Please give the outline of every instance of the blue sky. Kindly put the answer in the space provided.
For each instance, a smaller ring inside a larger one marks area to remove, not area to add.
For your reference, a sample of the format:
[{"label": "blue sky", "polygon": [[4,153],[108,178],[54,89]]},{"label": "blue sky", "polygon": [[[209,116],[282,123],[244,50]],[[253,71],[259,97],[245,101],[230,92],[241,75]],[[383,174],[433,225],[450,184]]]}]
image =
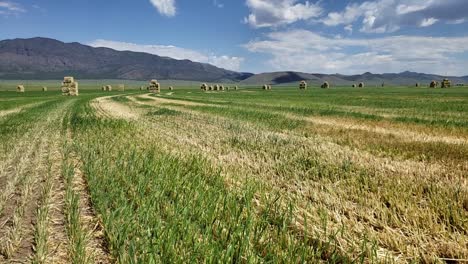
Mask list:
[{"label": "blue sky", "polygon": [[0,39],[25,38],[38,36],[54,38],[66,42],[78,42],[94,46],[103,46],[121,50],[142,51],[160,55],[209,63],[225,68],[239,71],[260,72],[290,70],[308,72],[354,74],[369,71],[374,73],[412,71],[453,75],[468,75],[468,0],[380,0],[354,1],[332,0],[327,1],[275,0],[126,0],[119,1],[61,0],[0,0]]}]

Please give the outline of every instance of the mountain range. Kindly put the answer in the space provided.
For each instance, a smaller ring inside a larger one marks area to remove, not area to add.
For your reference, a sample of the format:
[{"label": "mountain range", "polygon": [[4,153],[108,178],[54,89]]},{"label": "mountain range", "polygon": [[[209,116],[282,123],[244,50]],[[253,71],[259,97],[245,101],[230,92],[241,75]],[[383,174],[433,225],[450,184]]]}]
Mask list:
[{"label": "mountain range", "polygon": [[[333,85],[349,85],[353,83],[362,82],[371,85],[379,85],[383,83],[390,85],[412,85],[416,83],[428,83],[433,80],[442,80],[445,76],[411,72],[379,74],[366,73],[357,75],[325,74],[306,73],[287,71],[256,74],[231,71],[208,64],[184,60],[178,60],[141,52],[121,51],[101,47],[97,48],[75,42],[71,43],[66,43],[53,39],[36,37],[38,38],[4,40],[0,42],[0,79],[9,80],[31,80],[60,79],[67,75],[71,75],[79,79],[115,79],[138,80],[160,79],[175,80],[185,80],[205,82],[238,82],[245,85],[268,84],[288,84],[306,80],[312,84],[319,84],[327,81]],[[447,76],[453,83],[468,83],[468,76],[459,77]]]}]

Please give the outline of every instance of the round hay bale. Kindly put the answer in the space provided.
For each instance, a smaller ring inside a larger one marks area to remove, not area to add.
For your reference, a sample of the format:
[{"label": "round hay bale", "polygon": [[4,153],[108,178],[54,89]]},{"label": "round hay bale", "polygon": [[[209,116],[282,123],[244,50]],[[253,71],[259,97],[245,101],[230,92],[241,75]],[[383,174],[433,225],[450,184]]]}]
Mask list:
[{"label": "round hay bale", "polygon": [[328,89],[330,86],[328,82],[327,81],[325,82],[321,85],[321,88],[326,89]]},{"label": "round hay bale", "polygon": [[358,86],[361,88],[363,88],[365,86],[363,82],[360,82]]},{"label": "round hay bale", "polygon": [[42,90],[44,92],[48,91],[48,89],[45,85],[44,87],[43,85]]},{"label": "round hay bale", "polygon": [[420,87],[420,84],[418,83],[417,82],[415,86],[417,87]]},{"label": "round hay bale", "polygon": [[430,86],[430,88],[436,88],[437,86],[437,82],[435,81],[431,81]]},{"label": "round hay bale", "polygon": [[306,90],[308,85],[306,81],[304,80],[302,80],[299,84],[299,89],[302,90]]},{"label": "round hay bale", "polygon": [[268,90],[272,90],[272,86],[270,85],[268,85]]},{"label": "round hay bale", "polygon": [[19,92],[24,93],[25,91],[25,89],[23,85],[18,85],[17,88],[17,92]]},{"label": "round hay bale", "polygon": [[172,91],[174,89],[173,86],[169,86],[169,90]]},{"label": "round hay bale", "polygon": [[218,91],[219,89],[219,85],[217,84],[215,85],[214,85],[213,89],[214,91]]},{"label": "round hay bale", "polygon": [[208,89],[209,91],[213,91],[214,89],[214,87],[213,86],[209,86]]},{"label": "round hay bale", "polygon": [[238,86],[236,86],[235,85],[234,90],[238,90]]},{"label": "round hay bale", "polygon": [[352,84],[352,87],[355,88],[358,86],[356,84]]},{"label": "round hay bale", "polygon": [[206,83],[202,83],[200,87],[201,90],[206,91],[208,90],[208,87]]},{"label": "round hay bale", "polygon": [[268,85],[266,84],[264,84],[262,88],[264,90],[268,90]]}]

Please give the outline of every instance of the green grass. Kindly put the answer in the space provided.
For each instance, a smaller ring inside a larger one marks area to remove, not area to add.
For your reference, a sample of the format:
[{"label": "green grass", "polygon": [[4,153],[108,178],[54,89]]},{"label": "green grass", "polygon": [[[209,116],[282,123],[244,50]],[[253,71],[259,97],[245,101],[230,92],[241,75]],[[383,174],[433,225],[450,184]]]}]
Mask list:
[{"label": "green grass", "polygon": [[[49,92],[27,91],[23,94],[0,92],[0,112],[18,108],[23,109],[0,118],[0,157],[11,158],[10,150],[22,135],[40,131],[52,116],[60,116],[60,125],[46,131],[63,136],[61,170],[65,191],[65,211],[70,261],[74,263],[93,262],[86,250],[88,235],[80,222],[80,195],[73,187],[75,159],[79,161],[96,215],[103,226],[105,244],[112,259],[119,263],[241,262],[250,263],[313,263],[322,261],[332,263],[393,262],[396,256],[414,262],[437,262],[444,258],[467,259],[468,195],[465,172],[468,167],[468,145],[455,140],[468,140],[468,88],[436,89],[397,87],[355,89],[345,88],[299,90],[294,87],[276,87],[268,93],[251,87],[233,91],[203,93],[194,87],[177,87],[170,96],[164,90],[158,97],[174,101],[160,101],[137,96],[147,93],[136,90],[138,83],[127,83],[127,92],[101,92],[97,81],[83,81],[83,90],[78,98],[63,97],[53,87]],[[37,235],[38,259],[43,260],[47,250],[46,220],[41,220]],[[124,107],[108,109],[104,118],[93,106],[92,99],[110,96],[100,102],[106,105],[106,100]],[[119,111],[131,111],[140,118],[129,120],[112,117]],[[49,195],[49,183],[41,191],[44,201]],[[41,207],[40,219],[48,217],[47,207]],[[41,87],[45,82],[30,83]]]}]

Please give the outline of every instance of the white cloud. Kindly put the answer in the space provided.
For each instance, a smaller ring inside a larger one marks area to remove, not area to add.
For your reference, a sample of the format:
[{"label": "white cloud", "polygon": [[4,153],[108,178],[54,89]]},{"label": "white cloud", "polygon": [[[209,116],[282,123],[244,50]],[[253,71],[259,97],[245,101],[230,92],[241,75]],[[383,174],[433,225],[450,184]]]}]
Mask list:
[{"label": "white cloud", "polygon": [[265,27],[272,27],[289,24],[302,20],[306,20],[318,17],[322,14],[322,8],[317,4],[311,3],[308,1],[301,3],[297,0],[247,0],[246,4],[250,10],[248,17],[244,18],[244,22],[249,24],[254,27],[258,28]]},{"label": "white cloud", "polygon": [[170,57],[178,60],[187,59],[193,61],[211,64],[225,69],[237,71],[239,70],[244,59],[245,58],[223,55],[208,54],[193,50],[169,45],[170,46],[162,45],[142,45],[133,43],[105,40],[96,40],[88,44],[91,46],[96,47],[105,47],[121,51],[128,51],[143,52],[160,56]]},{"label": "white cloud", "polygon": [[26,12],[26,10],[16,3],[8,1],[0,1],[0,15],[17,15],[17,14]]},{"label": "white cloud", "polygon": [[369,33],[381,33],[394,32],[405,26],[427,27],[439,22],[451,23],[456,22],[463,23],[468,17],[468,1],[464,0],[378,0],[374,1],[368,1],[358,4],[349,4],[342,12],[331,12],[325,17],[321,19],[322,23],[328,26],[348,25],[354,23],[362,24],[359,31]]},{"label": "white cloud", "polygon": [[411,36],[395,36],[369,39],[337,38],[324,37],[311,31],[303,30],[288,30],[290,31],[274,32],[268,34],[265,40],[252,41],[244,45],[251,52],[270,54],[271,59],[267,61],[267,67],[273,70],[290,70],[308,72],[355,74],[371,70],[376,73],[393,72],[399,72],[407,70],[431,73],[447,73],[457,75],[467,75],[465,70],[468,66],[468,61],[458,58],[462,54],[468,55],[468,37],[442,37],[438,38]]},{"label": "white cloud", "polygon": [[219,8],[223,8],[224,6],[225,5],[218,0],[213,0],[213,5]]},{"label": "white cloud", "polygon": [[161,14],[170,17],[175,16],[176,13],[175,0],[150,0],[150,1],[157,9]]}]

